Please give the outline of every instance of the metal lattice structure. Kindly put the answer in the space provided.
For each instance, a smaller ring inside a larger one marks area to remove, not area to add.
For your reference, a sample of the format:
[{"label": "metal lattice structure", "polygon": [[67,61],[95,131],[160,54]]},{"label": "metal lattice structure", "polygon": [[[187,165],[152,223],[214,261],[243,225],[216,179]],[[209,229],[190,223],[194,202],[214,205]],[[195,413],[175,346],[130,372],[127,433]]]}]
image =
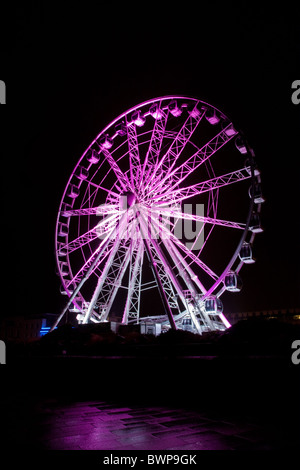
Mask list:
[{"label": "metal lattice structure", "polygon": [[66,306],[53,327],[59,323],[67,311],[75,312],[79,323],[104,322],[114,315],[124,324],[150,318],[172,328],[189,328],[200,333],[230,326],[224,315],[220,297],[224,291],[239,291],[241,287],[240,271],[243,264],[253,262],[252,247],[255,235],[262,230],[260,223],[261,195],[260,174],[255,162],[255,155],[242,134],[238,131],[229,118],[216,108],[195,98],[174,96],[153,99],[138,105],[119,116],[98,135],[83,154],[71,175],[61,200],[56,227],[56,257],[63,293],[69,297]]}]

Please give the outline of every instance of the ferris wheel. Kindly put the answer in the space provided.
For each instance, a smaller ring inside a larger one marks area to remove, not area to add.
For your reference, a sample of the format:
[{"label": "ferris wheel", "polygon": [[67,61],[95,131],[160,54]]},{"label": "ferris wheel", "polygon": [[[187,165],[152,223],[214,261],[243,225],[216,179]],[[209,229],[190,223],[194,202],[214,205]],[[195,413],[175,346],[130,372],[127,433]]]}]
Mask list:
[{"label": "ferris wheel", "polygon": [[262,201],[260,173],[256,164],[254,152],[249,146],[244,136],[224,113],[209,104],[194,98],[178,96],[167,96],[149,100],[124,112],[99,133],[80,158],[70,177],[62,197],[56,224],[56,259],[62,286],[61,292],[69,297],[65,307],[52,328],[56,326],[67,312],[73,312],[79,323],[104,322],[114,318],[125,324],[148,320],[161,323],[164,328],[185,328],[200,333],[212,330],[223,330],[230,326],[224,314],[220,297],[225,291],[238,292],[243,287],[239,272],[245,263],[253,263],[252,246],[256,234],[262,231],[260,215]]}]

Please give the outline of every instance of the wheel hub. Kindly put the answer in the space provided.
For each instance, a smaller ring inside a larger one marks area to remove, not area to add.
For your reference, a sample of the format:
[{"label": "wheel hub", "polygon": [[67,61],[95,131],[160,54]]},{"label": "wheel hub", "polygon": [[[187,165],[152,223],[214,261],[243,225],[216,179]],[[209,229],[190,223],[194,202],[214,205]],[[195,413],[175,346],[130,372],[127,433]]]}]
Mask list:
[{"label": "wheel hub", "polygon": [[137,202],[136,197],[134,193],[130,191],[127,191],[120,195],[119,200],[119,205],[121,210],[127,210],[134,206],[135,203]]}]

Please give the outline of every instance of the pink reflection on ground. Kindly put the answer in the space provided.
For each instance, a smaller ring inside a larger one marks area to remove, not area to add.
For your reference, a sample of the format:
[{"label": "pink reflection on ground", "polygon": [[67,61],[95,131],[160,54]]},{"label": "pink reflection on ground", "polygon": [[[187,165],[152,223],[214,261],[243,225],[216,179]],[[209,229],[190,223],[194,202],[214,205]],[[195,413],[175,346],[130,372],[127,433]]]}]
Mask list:
[{"label": "pink reflection on ground", "polygon": [[47,419],[43,425],[43,434],[39,436],[43,448],[53,450],[196,450],[209,450],[244,449],[253,447],[253,441],[247,439],[247,435],[252,436],[257,432],[261,439],[261,430],[253,423],[231,421],[227,418],[223,420],[212,416],[208,413],[176,408],[156,406],[151,407],[135,406],[120,406],[103,402],[81,402],[66,406],[52,405],[52,411],[47,413]]}]

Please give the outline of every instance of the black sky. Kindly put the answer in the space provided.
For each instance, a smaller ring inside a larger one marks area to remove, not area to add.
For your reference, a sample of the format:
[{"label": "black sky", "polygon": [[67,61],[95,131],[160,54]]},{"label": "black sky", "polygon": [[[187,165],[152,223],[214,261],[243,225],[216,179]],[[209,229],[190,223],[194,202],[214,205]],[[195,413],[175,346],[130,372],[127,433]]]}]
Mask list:
[{"label": "black sky", "polygon": [[300,145],[300,107],[291,102],[291,83],[300,77],[300,37],[298,12],[278,5],[255,7],[250,1],[242,4],[210,2],[208,7],[195,2],[187,7],[173,3],[161,12],[161,4],[140,4],[139,8],[118,3],[105,7],[86,3],[55,6],[52,2],[37,3],[33,1],[10,9],[6,16],[12,26],[6,30],[4,39],[6,56],[2,60],[0,78],[7,84],[7,106],[2,108],[2,141],[5,145],[2,155],[2,265],[5,281],[2,292],[3,313],[30,313],[59,312],[64,302],[59,293],[59,281],[55,273],[54,238],[56,216],[63,191],[72,170],[84,150],[106,124],[130,107],[152,97],[175,94],[197,97],[214,105],[231,117],[238,127],[242,129],[255,150],[261,173],[266,202],[263,207],[262,220],[265,230],[255,241],[256,265],[243,267],[244,288],[241,293],[224,296],[225,311],[300,307],[300,232],[299,221]]}]

